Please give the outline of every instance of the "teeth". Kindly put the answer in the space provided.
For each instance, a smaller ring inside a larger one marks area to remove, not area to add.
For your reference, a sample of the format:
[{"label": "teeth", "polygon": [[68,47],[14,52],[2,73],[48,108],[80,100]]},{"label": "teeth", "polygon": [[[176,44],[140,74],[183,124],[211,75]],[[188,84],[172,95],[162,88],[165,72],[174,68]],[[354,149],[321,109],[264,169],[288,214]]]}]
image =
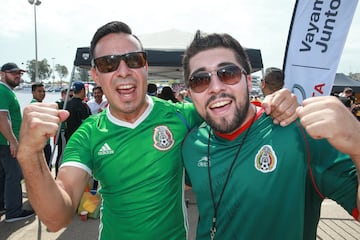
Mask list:
[{"label": "teeth", "polygon": [[222,101],[214,103],[216,104],[211,105],[211,108],[215,108],[224,106],[230,103],[230,101],[228,100],[226,101]]},{"label": "teeth", "polygon": [[132,88],[132,85],[123,85],[119,87],[120,90],[124,90]]}]

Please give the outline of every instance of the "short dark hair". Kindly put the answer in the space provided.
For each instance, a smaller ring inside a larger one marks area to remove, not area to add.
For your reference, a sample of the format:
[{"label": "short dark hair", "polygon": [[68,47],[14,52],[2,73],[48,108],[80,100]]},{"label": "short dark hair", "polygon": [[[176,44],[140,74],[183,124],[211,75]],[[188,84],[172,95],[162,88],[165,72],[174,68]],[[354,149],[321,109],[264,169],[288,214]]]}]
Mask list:
[{"label": "short dark hair", "polygon": [[33,83],[31,87],[32,87],[32,92],[33,92],[39,87],[44,87],[44,84],[40,82],[37,82]]},{"label": "short dark hair", "polygon": [[114,33],[123,33],[128,34],[133,36],[139,41],[141,48],[141,50],[143,50],[143,46],[141,42],[138,37],[132,34],[132,31],[130,27],[126,24],[122,22],[118,21],[113,21],[108,23],[107,23],[99,28],[98,28],[93,37],[91,41],[90,48],[90,52],[91,58],[94,58],[94,52],[96,45],[100,39],[109,34]]},{"label": "short dark hair", "polygon": [[99,90],[103,93],[102,87],[100,86],[96,86],[92,89],[92,93],[93,92],[98,89]]},{"label": "short dark hair", "polygon": [[147,94],[151,96],[155,96],[157,93],[157,85],[153,83],[148,83],[147,88]]},{"label": "short dark hair", "polygon": [[284,87],[284,75],[282,70],[278,68],[272,67],[270,67],[266,69],[265,74],[263,81],[265,81],[266,85],[265,85],[268,89],[272,91],[276,91]]},{"label": "short dark hair", "polygon": [[352,93],[353,92],[352,88],[348,87],[347,86],[344,90],[344,93]]},{"label": "short dark hair", "polygon": [[244,49],[238,41],[230,35],[225,33],[221,34],[214,33],[210,34],[203,33],[198,30],[195,35],[194,39],[185,51],[183,59],[184,80],[187,87],[189,86],[189,74],[190,76],[189,62],[192,57],[198,53],[203,51],[215,48],[226,48],[234,51],[237,60],[239,64],[243,67],[247,74],[251,74],[251,67],[250,63],[249,58]]}]

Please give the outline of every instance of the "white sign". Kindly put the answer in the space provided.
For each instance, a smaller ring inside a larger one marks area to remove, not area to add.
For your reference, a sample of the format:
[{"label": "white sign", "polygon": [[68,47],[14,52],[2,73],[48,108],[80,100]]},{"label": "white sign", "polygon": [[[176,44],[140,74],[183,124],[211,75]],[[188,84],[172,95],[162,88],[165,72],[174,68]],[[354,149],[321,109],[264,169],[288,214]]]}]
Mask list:
[{"label": "white sign", "polygon": [[337,69],[354,13],[359,0],[297,0],[295,5],[292,22],[289,33],[287,48],[284,61],[285,87],[291,90],[297,97],[300,102],[308,97],[330,95]]}]

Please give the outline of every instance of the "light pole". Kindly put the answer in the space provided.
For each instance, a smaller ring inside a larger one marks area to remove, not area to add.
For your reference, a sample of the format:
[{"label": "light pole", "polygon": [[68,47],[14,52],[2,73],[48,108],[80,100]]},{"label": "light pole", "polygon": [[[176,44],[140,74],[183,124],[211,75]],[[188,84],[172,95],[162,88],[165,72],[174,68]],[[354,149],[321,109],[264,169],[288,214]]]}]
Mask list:
[{"label": "light pole", "polygon": [[52,62],[53,60],[52,64],[53,62],[53,77],[52,75],[53,83],[53,88],[54,86],[55,74],[55,70],[54,63],[55,57],[52,57]]},{"label": "light pole", "polygon": [[29,3],[34,6],[34,15],[35,33],[35,65],[35,82],[37,82],[38,76],[38,59],[37,42],[37,29],[36,12],[36,6],[38,6],[42,3],[41,2],[40,0],[28,0]]}]

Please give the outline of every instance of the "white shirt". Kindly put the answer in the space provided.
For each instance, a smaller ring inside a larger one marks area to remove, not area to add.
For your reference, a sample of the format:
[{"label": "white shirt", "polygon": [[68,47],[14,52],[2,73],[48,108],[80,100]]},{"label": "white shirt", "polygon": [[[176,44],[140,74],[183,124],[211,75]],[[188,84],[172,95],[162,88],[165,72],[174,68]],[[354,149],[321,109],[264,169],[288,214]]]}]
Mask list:
[{"label": "white shirt", "polygon": [[88,100],[87,104],[89,107],[91,111],[91,112],[93,115],[98,113],[102,111],[106,106],[108,101],[103,99],[101,103],[99,104],[94,100],[96,99],[93,99],[89,101]]}]

